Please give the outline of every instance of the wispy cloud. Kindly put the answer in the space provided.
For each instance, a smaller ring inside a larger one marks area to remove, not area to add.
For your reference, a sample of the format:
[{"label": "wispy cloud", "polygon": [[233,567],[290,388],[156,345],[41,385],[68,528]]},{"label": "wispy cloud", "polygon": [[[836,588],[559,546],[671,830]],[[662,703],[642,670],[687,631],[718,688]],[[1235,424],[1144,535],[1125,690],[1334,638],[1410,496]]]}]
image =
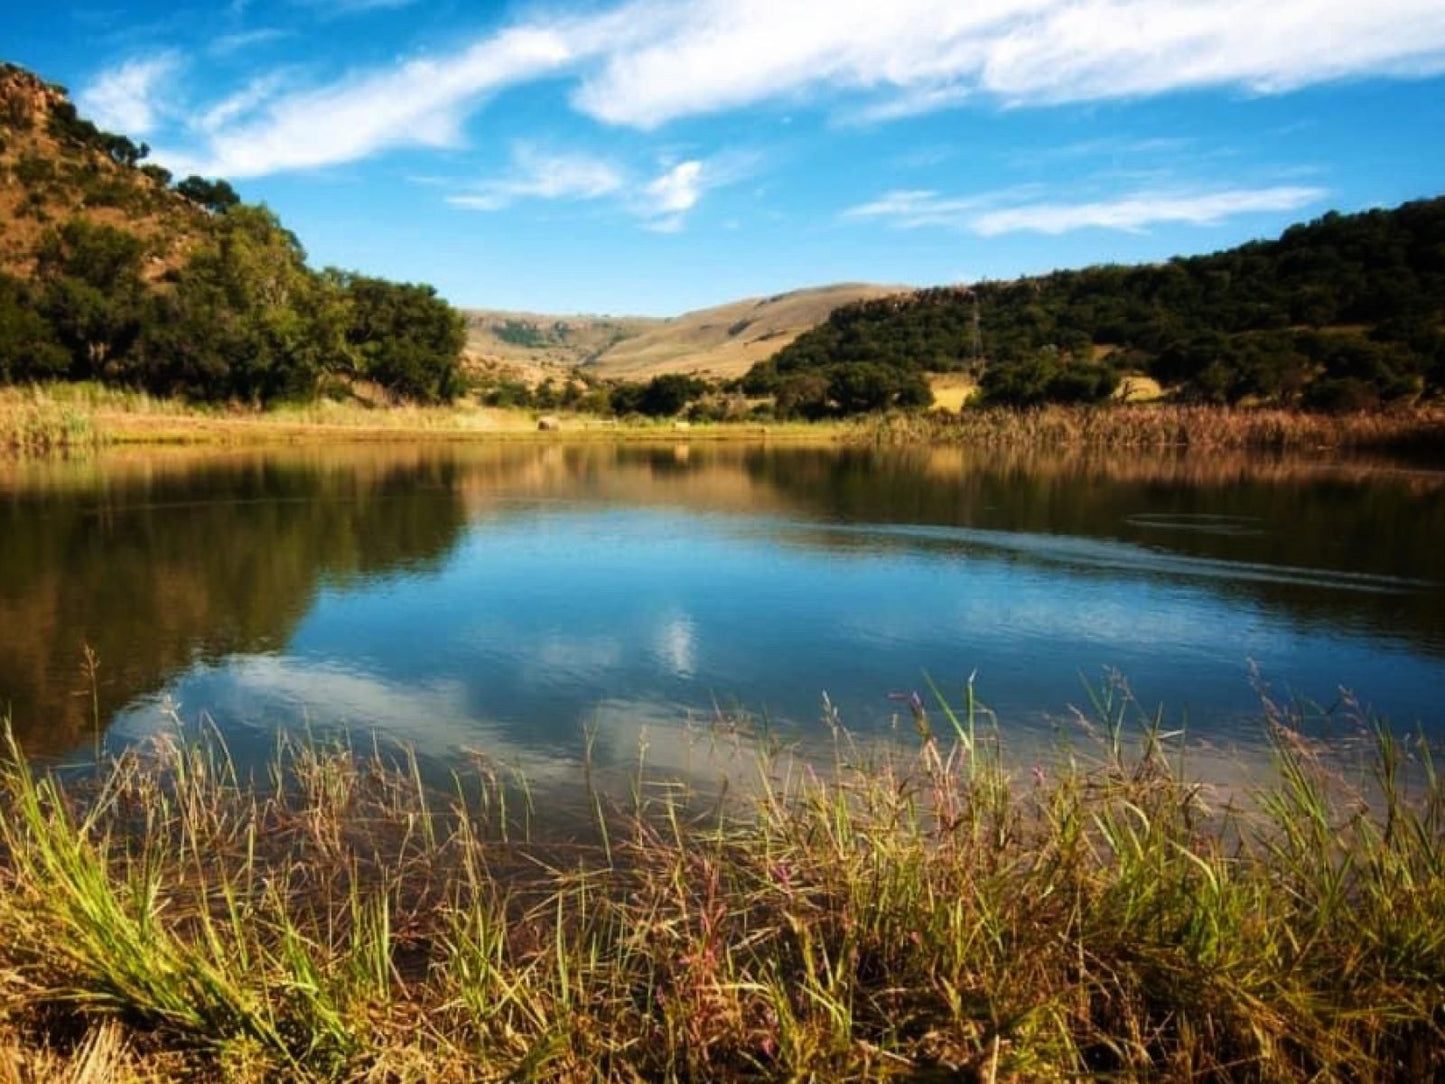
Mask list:
[{"label": "wispy cloud", "polygon": [[930,113],[962,104],[976,92],[971,88],[960,83],[911,88],[842,113],[839,119],[845,124],[876,124]]},{"label": "wispy cloud", "polygon": [[989,237],[1012,232],[1033,232],[1056,235],[1088,227],[1136,232],[1161,224],[1212,225],[1246,213],[1295,211],[1319,202],[1328,194],[1324,188],[1284,185],[1256,188],[1239,188],[1202,191],[1141,191],[1111,199],[1075,202],[1050,201],[1027,196],[1017,190],[950,199],[928,190],[893,191],[875,201],[848,209],[845,217],[879,219],[899,228],[950,227]]},{"label": "wispy cloud", "polygon": [[181,66],[181,58],[174,52],[166,52],[151,56],[129,59],[98,74],[77,96],[81,110],[102,127],[137,136],[150,134],[156,127],[161,115],[162,89]]},{"label": "wispy cloud", "polygon": [[1134,97],[1194,87],[1234,86],[1265,94],[1354,75],[1445,71],[1445,8],[1435,0],[1388,0],[1364,5],[1348,0],[1210,0],[980,0],[971,4],[952,0],[837,0],[820,19],[816,5],[799,0],[692,0],[662,23],[654,40],[609,54],[599,70],[587,74],[574,99],[581,110],[609,122],[649,128],[673,119],[821,89],[879,91],[881,116],[924,103],[931,92],[937,105],[950,105],[968,91],[1015,103],[1044,103]]},{"label": "wispy cloud", "polygon": [[392,10],[411,6],[418,0],[292,0],[293,5],[315,11],[323,17],[332,18],[384,10]]},{"label": "wispy cloud", "polygon": [[720,154],[709,158],[691,158],[667,164],[655,175],[639,174],[612,161],[586,154],[545,152],[528,143],[513,146],[511,171],[505,176],[487,180],[447,196],[447,203],[466,210],[498,211],[524,200],[590,201],[610,197],[651,232],[677,233],[708,190],[731,184],[746,177],[757,156],[737,152]]},{"label": "wispy cloud", "polygon": [[230,33],[221,35],[213,39],[206,50],[216,57],[227,56],[249,48],[290,37],[292,32],[280,28],[268,27]]},{"label": "wispy cloud", "polygon": [[295,92],[270,103],[262,116],[214,131],[203,148],[188,153],[180,150],[157,151],[156,156],[207,175],[253,177],[289,170],[316,168],[361,159],[391,146],[414,145],[438,147],[458,144],[468,105],[488,92],[554,71],[574,55],[564,36],[542,29],[515,29],[489,38],[446,61],[414,60],[395,68],[351,78],[335,85]]},{"label": "wispy cloud", "polygon": [[255,111],[278,93],[286,81],[286,73],[278,71],[258,76],[235,93],[215,103],[198,116],[193,123],[203,132],[214,132]]},{"label": "wispy cloud", "polygon": [[[1445,7],[1436,0],[1277,0],[1266,6],[1251,0],[920,0],[836,0],[821,18],[816,0],[634,0],[581,15],[539,17],[487,34],[455,52],[358,73],[336,83],[297,92],[273,103],[265,116],[217,131],[190,155],[217,173],[250,176],[354,160],[394,146],[454,144],[466,118],[493,92],[505,86],[559,76],[575,80],[570,99],[575,109],[603,123],[650,129],[674,120],[772,101],[848,101],[855,119],[877,122],[956,105],[965,100],[1030,105],[1141,97],[1185,89],[1221,87],[1268,95],[1331,80],[1368,76],[1420,76],[1445,71]],[[320,3],[365,5],[370,0],[316,0]]]},{"label": "wispy cloud", "polygon": [[521,199],[574,200],[592,200],[616,193],[624,186],[622,171],[608,161],[583,154],[548,154],[529,144],[520,144],[513,148],[513,172],[505,177],[486,181],[472,189],[448,197],[448,202],[460,208],[488,211],[500,210]]}]

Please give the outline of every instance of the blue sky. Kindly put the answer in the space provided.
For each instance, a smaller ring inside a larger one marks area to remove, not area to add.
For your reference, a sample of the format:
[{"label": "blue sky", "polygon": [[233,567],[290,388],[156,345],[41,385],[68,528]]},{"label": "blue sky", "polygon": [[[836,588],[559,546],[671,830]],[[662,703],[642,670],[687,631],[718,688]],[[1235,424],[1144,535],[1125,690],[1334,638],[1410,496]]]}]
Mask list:
[{"label": "blue sky", "polygon": [[1445,191],[1445,3],[1432,0],[898,0],[602,0],[484,4],[437,0],[244,0],[202,5],[96,0],[90,4],[9,4],[0,22],[0,54],[70,87],[87,116],[152,144],[156,160],[178,172],[228,176],[247,199],[268,202],[303,239],[314,262],[433,283],[456,304],[546,311],[669,314],[741,297],[836,281],[935,284],[1219,249],[1325,212],[1392,204]]}]

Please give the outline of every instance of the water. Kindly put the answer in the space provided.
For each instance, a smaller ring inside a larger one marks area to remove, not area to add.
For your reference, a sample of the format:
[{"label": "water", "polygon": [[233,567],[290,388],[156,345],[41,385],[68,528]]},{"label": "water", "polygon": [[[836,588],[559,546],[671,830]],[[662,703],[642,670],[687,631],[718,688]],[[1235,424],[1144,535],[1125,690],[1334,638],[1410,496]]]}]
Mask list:
[{"label": "water", "polygon": [[688,726],[744,710],[791,737],[816,738],[824,691],[852,730],[890,734],[904,695],[934,682],[956,698],[970,675],[1007,734],[1024,742],[1052,732],[1112,669],[1125,675],[1142,704],[1162,704],[1200,740],[1255,755],[1262,736],[1255,671],[1277,696],[1299,695],[1330,709],[1345,688],[1401,726],[1445,733],[1445,474],[1390,464],[1233,456],[1020,456],[953,449],[886,451],[724,445],[526,445],[362,446],[219,452],[122,451],[79,462],[0,463],[0,689],[22,742],[37,755],[93,750],[97,721],[111,746],[138,740],[175,720],[211,719],[241,756],[270,748],[276,729],[343,727],[407,740],[435,767],[479,749],[538,778],[573,779],[590,729],[598,761],[628,763],[644,740],[653,765],[686,767],[695,747]]}]

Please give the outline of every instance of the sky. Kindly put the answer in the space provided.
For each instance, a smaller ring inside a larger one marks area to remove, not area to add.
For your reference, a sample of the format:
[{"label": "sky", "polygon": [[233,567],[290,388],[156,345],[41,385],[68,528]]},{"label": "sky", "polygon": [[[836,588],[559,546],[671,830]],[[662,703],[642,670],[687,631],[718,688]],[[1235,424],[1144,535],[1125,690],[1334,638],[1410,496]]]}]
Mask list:
[{"label": "sky", "polygon": [[152,0],[4,4],[0,14],[0,54],[70,88],[85,116],[152,146],[152,158],[176,173],[228,177],[246,200],[268,203],[301,238],[313,262],[430,284],[459,306],[663,316],[744,297],[839,281],[934,285],[1218,250],[1327,212],[1384,206],[1445,193],[1445,4],[1438,0],[608,0],[489,3],[454,0],[228,0],[192,5]]}]

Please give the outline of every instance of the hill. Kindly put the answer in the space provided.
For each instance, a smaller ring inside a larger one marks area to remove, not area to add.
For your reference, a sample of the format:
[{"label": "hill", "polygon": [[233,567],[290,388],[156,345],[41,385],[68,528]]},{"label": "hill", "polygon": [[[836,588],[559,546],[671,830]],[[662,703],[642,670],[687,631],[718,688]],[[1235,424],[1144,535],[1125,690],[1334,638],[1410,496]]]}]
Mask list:
[{"label": "hill", "polygon": [[144,275],[153,280],[180,266],[207,225],[204,208],[170,187],[171,175],[156,165],[140,165],[148,150],[124,137],[101,131],[78,116],[63,87],[47,83],[24,69],[0,63],[0,247],[0,271],[27,278],[36,274],[36,256],[41,240],[55,222],[76,220],[125,230],[144,244]]},{"label": "hill", "polygon": [[827,318],[839,306],[898,294],[902,288],[862,284],[839,284],[793,291],[768,297],[750,298],[669,318],[590,316],[561,316],[485,310],[468,311],[469,350],[480,357],[514,365],[566,365],[585,368],[592,374],[606,379],[641,380],[668,373],[700,374],[718,378],[736,378]]},{"label": "hill", "polygon": [[1180,399],[1208,402],[1260,401],[1327,408],[1361,408],[1438,396],[1445,382],[1445,197],[1351,215],[1332,213],[1289,229],[1277,239],[1148,266],[1101,266],[1006,282],[986,282],[842,306],[821,324],[750,370],[743,384],[751,394],[774,394],[782,412],[814,416],[926,402],[925,372],[963,371],[978,379],[985,399],[1017,406],[1049,401],[1095,401],[1113,395],[1123,375],[1139,373],[1156,379]]},{"label": "hill", "polygon": [[144,162],[149,148],[80,118],[65,90],[13,65],[0,63],[0,384],[55,380],[91,380],[195,399],[264,402],[370,387],[386,396],[431,401],[451,398],[461,386],[460,355],[465,340],[461,318],[426,285],[400,284],[336,269],[312,270],[300,242],[266,207],[245,205],[226,181],[191,176],[176,183],[162,167]]}]

